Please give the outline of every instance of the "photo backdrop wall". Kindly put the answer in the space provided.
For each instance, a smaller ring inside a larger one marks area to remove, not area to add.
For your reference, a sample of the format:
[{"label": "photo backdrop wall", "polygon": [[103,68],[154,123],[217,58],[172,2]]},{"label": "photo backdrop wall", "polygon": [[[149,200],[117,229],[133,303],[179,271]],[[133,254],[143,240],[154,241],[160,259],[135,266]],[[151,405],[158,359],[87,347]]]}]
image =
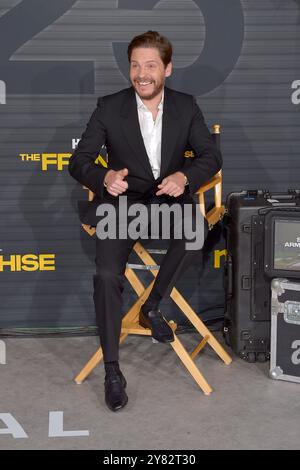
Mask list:
[{"label": "photo backdrop wall", "polygon": [[[98,97],[128,86],[126,49],[128,41],[135,35],[149,29],[157,30],[169,37],[174,46],[174,73],[168,85],[195,95],[209,126],[217,122],[222,125],[222,147],[224,159],[224,196],[231,191],[250,188],[268,188],[273,191],[299,187],[300,99],[300,0],[56,0],[0,0],[0,269],[0,328],[93,325],[92,278],[94,271],[94,240],[81,230],[77,214],[77,200],[87,198],[86,191],[70,177],[67,170],[68,160],[95,106]],[[202,277],[200,266],[194,266],[180,282],[180,288],[197,312],[208,306],[224,302],[221,271],[224,259],[224,242],[222,238],[212,249]],[[129,287],[125,295],[125,307],[134,299]]]}]

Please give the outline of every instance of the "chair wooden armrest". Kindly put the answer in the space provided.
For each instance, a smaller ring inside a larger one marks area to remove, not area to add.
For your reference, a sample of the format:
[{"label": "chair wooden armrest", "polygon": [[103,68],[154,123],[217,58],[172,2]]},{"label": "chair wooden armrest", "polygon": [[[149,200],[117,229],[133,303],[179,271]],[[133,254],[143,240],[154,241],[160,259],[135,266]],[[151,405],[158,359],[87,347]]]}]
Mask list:
[{"label": "chair wooden armrest", "polygon": [[222,178],[221,171],[214,176],[200,187],[196,192],[195,194],[205,193],[207,191],[215,187],[217,184],[222,182]]},{"label": "chair wooden armrest", "polygon": [[[208,222],[209,228],[212,228],[223,216],[225,211],[225,207],[222,203],[222,170],[221,170],[212,177],[212,178],[202,185],[196,192],[198,196],[199,203],[199,207],[201,212]],[[221,128],[220,124],[214,124],[212,127],[212,137],[218,149],[220,149],[220,140]],[[214,188],[214,206],[208,211],[206,210],[205,197],[205,193]],[[193,151],[187,151],[185,154],[186,157],[190,158],[194,156]]]},{"label": "chair wooden armrest", "polygon": [[[207,220],[210,229],[218,222],[218,221],[222,219],[225,211],[225,207],[222,203],[222,170],[221,170],[195,192],[198,195],[200,211]],[[214,206],[208,211],[206,210],[205,197],[205,193],[214,188]]]}]

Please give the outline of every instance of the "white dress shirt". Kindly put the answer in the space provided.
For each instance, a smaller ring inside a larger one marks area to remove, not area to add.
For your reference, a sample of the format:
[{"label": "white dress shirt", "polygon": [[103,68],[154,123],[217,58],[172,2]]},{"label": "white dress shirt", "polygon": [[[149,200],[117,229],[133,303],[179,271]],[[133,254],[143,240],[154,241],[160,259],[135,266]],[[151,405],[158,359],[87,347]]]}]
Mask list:
[{"label": "white dress shirt", "polygon": [[151,111],[145,105],[137,93],[136,94],[137,105],[138,111],[138,115],[141,132],[147,153],[154,177],[156,179],[160,176],[161,162],[161,146],[162,126],[163,104],[164,96],[163,92],[162,97],[160,104],[158,106],[158,113],[154,122]]}]

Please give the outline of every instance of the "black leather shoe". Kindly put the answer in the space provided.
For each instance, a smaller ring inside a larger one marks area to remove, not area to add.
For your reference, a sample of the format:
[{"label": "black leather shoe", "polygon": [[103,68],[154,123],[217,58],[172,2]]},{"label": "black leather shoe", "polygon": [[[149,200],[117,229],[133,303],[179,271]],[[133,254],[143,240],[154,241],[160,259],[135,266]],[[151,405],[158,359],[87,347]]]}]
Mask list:
[{"label": "black leather shoe", "polygon": [[127,384],[126,380],[120,369],[119,369],[118,373],[121,380],[122,385],[124,389],[126,388]]},{"label": "black leather shoe", "polygon": [[150,328],[152,333],[152,337],[159,342],[165,343],[174,342],[174,335],[173,331],[158,309],[148,311],[147,313],[144,313],[141,308],[139,316],[139,321],[140,325],[146,328]]},{"label": "black leather shoe", "polygon": [[125,407],[128,401],[128,397],[125,391],[125,388],[127,384],[123,375],[120,370],[118,374],[110,374],[105,377],[105,400],[106,404],[111,411],[117,411]]}]

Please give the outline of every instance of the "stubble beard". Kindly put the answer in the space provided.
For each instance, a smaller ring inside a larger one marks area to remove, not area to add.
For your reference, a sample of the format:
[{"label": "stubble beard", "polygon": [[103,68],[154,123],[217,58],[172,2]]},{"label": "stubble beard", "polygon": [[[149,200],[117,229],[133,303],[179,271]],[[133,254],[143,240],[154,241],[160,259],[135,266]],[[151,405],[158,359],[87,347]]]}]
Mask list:
[{"label": "stubble beard", "polygon": [[[152,93],[147,95],[140,95],[140,94],[136,87],[134,85],[135,90],[141,99],[144,100],[149,101],[153,99],[161,93],[163,89],[164,85],[164,83],[163,82],[156,86],[154,81],[154,89]],[[134,83],[135,85],[135,82]]]}]

